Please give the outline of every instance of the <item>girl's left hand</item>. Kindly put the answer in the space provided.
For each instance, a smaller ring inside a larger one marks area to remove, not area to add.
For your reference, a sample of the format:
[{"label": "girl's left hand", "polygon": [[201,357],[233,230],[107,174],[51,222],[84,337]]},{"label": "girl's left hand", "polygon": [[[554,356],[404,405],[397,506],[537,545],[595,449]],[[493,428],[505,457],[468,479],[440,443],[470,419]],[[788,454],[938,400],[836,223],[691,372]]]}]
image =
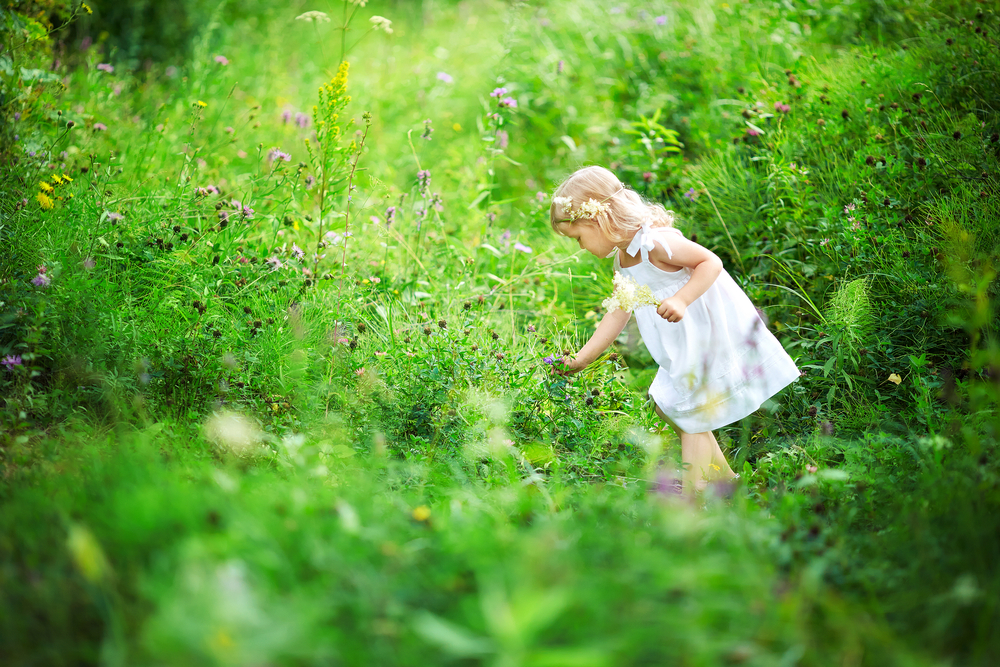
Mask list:
[{"label": "girl's left hand", "polygon": [[674,297],[670,297],[663,300],[659,305],[656,312],[664,319],[670,322],[678,322],[683,318],[686,311],[686,306],[681,300]]}]

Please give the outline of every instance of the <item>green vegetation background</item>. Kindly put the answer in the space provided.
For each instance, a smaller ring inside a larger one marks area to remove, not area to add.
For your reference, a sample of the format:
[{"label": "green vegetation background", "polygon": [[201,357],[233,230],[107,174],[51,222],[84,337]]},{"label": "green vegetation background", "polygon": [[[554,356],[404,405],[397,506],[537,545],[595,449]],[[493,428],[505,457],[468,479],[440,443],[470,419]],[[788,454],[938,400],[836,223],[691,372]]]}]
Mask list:
[{"label": "green vegetation background", "polygon": [[[989,2],[886,1],[605,3],[601,2],[125,3],[16,2],[1,10],[0,374],[0,651],[8,664],[314,664],[671,665],[996,664],[1000,589],[997,302],[1000,16]],[[581,346],[598,320],[612,279],[606,263],[574,253],[548,226],[548,192],[577,166],[606,165],[634,190],[676,211],[682,232],[718,253],[805,374],[752,417],[718,432],[743,484],[728,502],[708,495],[692,510],[667,491],[680,449],[644,399],[655,368],[633,328],[593,367],[571,381],[551,375],[544,359]]]}]

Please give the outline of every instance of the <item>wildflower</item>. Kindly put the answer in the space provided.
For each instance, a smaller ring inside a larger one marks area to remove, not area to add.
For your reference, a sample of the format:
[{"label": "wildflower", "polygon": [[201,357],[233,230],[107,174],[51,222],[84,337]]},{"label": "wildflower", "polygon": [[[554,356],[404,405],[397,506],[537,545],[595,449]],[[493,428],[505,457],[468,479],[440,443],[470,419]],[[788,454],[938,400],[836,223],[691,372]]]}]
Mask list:
[{"label": "wildflower", "polygon": [[557,74],[561,74],[563,72],[564,66],[564,62],[563,60],[559,60],[557,66]]},{"label": "wildflower", "polygon": [[315,184],[315,180],[314,176],[308,174],[305,180],[305,186],[307,190],[311,189],[314,185]]},{"label": "wildflower", "polygon": [[342,345],[346,345],[350,343],[350,339],[343,337],[342,337],[337,340],[337,343]]},{"label": "wildflower", "polygon": [[292,115],[291,111],[286,109],[282,112],[281,117],[282,121],[286,124],[291,120],[292,116]]},{"label": "wildflower", "polygon": [[453,84],[454,82],[453,77],[445,72],[442,71],[437,73],[437,79],[447,84]]},{"label": "wildflower", "polygon": [[531,247],[525,245],[519,242],[515,242],[514,247],[515,250],[523,252],[529,254],[533,252]]},{"label": "wildflower", "polygon": [[696,190],[692,187],[690,187],[689,190],[684,193],[684,197],[690,200],[694,199],[696,195]]},{"label": "wildflower", "polygon": [[542,191],[538,191],[535,196],[536,200],[540,203],[545,201],[547,195],[546,193]]},{"label": "wildflower", "polygon": [[295,258],[301,260],[304,258],[305,254],[304,252],[297,244],[293,243],[292,246],[292,253]]},{"label": "wildflower", "polygon": [[811,465],[811,464],[806,466],[806,468],[807,472],[812,473],[816,473],[818,470],[817,466]]},{"label": "wildflower", "polygon": [[268,159],[269,163],[273,163],[276,160],[282,160],[286,162],[290,161],[290,155],[284,152],[277,148],[272,148],[268,153]]},{"label": "wildflower", "polygon": [[530,324],[526,326],[528,327],[527,328],[528,332],[532,333],[536,332],[536,329],[534,325]]},{"label": "wildflower", "polygon": [[20,355],[6,355],[0,363],[5,366],[9,369],[13,369],[13,367],[22,365],[22,359]]},{"label": "wildflower", "polygon": [[296,125],[300,128],[307,128],[310,124],[310,120],[308,115],[298,111],[295,115],[295,121]]},{"label": "wildflower", "polygon": [[506,230],[500,235],[500,240],[505,246],[508,245],[511,237],[511,233],[510,230]]},{"label": "wildflower", "polygon": [[506,149],[509,143],[509,137],[507,131],[502,130],[497,134],[498,142],[498,149],[502,150]]},{"label": "wildflower", "polygon": [[654,173],[646,171],[642,174],[644,181],[648,183],[652,181],[654,177]]},{"label": "wildflower", "polygon": [[856,205],[854,203],[850,203],[844,207],[844,212],[847,213],[856,209]]},{"label": "wildflower", "polygon": [[41,272],[33,278],[31,282],[38,287],[46,287],[50,285],[51,279],[43,272]]},{"label": "wildflower", "polygon": [[775,110],[782,113],[788,113],[790,110],[790,105],[779,102],[775,102]]},{"label": "wildflower", "polygon": [[96,131],[105,131],[107,130],[107,126],[102,123],[99,122],[94,124],[93,129]]},{"label": "wildflower", "polygon": [[363,367],[359,368],[354,371],[356,375],[360,377],[364,374],[365,370]]},{"label": "wildflower", "polygon": [[277,270],[283,267],[283,264],[279,258],[274,256],[265,261],[271,266],[272,270]]},{"label": "wildflower", "polygon": [[215,62],[223,66],[227,66],[229,63],[228,59],[222,55],[216,55],[214,59]]},{"label": "wildflower", "polygon": [[554,357],[550,355],[543,358],[543,363],[544,363],[548,365],[553,365],[555,361]]},{"label": "wildflower", "polygon": [[665,25],[667,22],[667,16],[663,15],[662,15],[655,17],[654,21],[656,25]]},{"label": "wildflower", "polygon": [[888,381],[892,382],[897,385],[901,384],[902,379],[899,375],[895,373],[891,373],[887,379]]},{"label": "wildflower", "polygon": [[253,219],[254,215],[254,209],[247,205],[244,205],[241,212],[244,217],[248,219]]},{"label": "wildflower", "polygon": [[308,11],[296,17],[296,20],[302,20],[308,22],[326,23],[330,21],[330,19],[326,13],[319,11]]},{"label": "wildflower", "polygon": [[414,519],[420,522],[425,522],[431,517],[431,511],[426,505],[422,505],[412,510],[412,515]]},{"label": "wildflower", "polygon": [[197,100],[194,104],[200,108],[204,108],[207,107],[207,103],[201,100]]},{"label": "wildflower", "polygon": [[746,134],[751,137],[760,136],[763,132],[754,127],[748,127]]},{"label": "wildflower", "polygon": [[602,302],[602,307],[609,311],[619,309],[630,312],[639,307],[650,305],[658,305],[659,301],[654,296],[648,285],[639,286],[634,279],[624,276],[617,271],[613,278],[614,290],[611,296]]},{"label": "wildflower", "polygon": [[[89,14],[93,13],[91,8],[85,3],[81,3],[81,8]],[[90,38],[86,38],[84,39],[88,39]]]},{"label": "wildflower", "polygon": [[96,265],[95,259],[88,257],[83,260],[83,267],[88,270],[93,269]]},{"label": "wildflower", "polygon": [[380,16],[372,16],[369,20],[373,25],[375,30],[381,30],[389,34],[393,32],[391,25],[392,21]]},{"label": "wildflower", "polygon": [[96,69],[109,73],[113,73],[114,69],[113,66],[107,63],[101,63],[96,66]]},{"label": "wildflower", "polygon": [[227,126],[224,131],[228,134],[234,134],[235,131],[233,127],[231,126]]},{"label": "wildflower", "polygon": [[511,97],[502,98],[498,103],[500,107],[504,107],[515,108],[517,107],[517,100]]},{"label": "wildflower", "polygon": [[52,192],[53,190],[52,186],[50,185],[46,182],[43,181],[39,183],[39,187],[41,191],[48,192]]},{"label": "wildflower", "polygon": [[43,192],[39,192],[37,196],[37,200],[40,206],[44,210],[48,210],[54,208],[54,203],[52,199],[47,195]]},{"label": "wildflower", "polygon": [[501,87],[497,87],[490,93],[490,97],[497,97],[498,99],[509,91],[505,88]]},{"label": "wildflower", "polygon": [[387,227],[393,223],[395,218],[396,210],[396,206],[389,206],[386,210],[386,225]]},{"label": "wildflower", "polygon": [[829,238],[825,238],[820,241],[820,246],[825,246],[829,243],[830,239]]}]

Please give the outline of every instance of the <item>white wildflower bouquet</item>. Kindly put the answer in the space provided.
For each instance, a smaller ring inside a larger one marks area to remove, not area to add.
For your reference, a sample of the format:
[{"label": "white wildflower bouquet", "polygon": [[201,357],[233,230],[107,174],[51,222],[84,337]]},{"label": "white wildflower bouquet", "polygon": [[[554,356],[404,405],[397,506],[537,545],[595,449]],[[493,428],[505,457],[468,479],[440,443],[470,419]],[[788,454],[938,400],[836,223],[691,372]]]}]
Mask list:
[{"label": "white wildflower bouquet", "polygon": [[616,271],[613,280],[614,290],[611,296],[602,302],[602,306],[609,311],[619,309],[632,313],[638,307],[649,305],[656,306],[660,303],[654,296],[648,285],[638,285],[634,279],[627,277]]}]

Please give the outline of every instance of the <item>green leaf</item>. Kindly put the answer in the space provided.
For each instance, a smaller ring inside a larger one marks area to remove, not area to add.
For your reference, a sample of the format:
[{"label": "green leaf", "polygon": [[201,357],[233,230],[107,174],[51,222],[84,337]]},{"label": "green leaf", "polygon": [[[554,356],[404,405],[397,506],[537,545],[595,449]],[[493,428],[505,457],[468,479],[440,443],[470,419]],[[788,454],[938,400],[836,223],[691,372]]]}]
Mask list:
[{"label": "green leaf", "polygon": [[430,643],[434,644],[454,656],[469,658],[485,655],[496,651],[489,640],[475,635],[468,630],[443,619],[426,611],[419,611],[414,619],[413,627],[417,634]]}]

